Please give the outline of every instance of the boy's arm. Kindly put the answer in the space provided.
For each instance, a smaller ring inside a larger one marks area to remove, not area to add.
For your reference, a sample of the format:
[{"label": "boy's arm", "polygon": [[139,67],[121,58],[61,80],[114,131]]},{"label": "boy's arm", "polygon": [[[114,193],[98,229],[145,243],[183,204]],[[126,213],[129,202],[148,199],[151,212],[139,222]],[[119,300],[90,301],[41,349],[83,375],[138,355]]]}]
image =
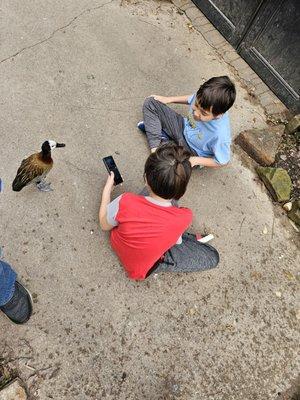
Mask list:
[{"label": "boy's arm", "polygon": [[156,100],[159,101],[164,104],[176,103],[179,104],[189,104],[188,101],[188,100],[192,95],[175,96],[165,97],[167,96],[154,95],[149,96],[152,97]]},{"label": "boy's arm", "polygon": [[111,230],[114,226],[113,226],[108,223],[107,216],[107,207],[111,200],[111,193],[113,189],[114,185],[114,174],[115,173],[111,172],[104,187],[102,194],[102,198],[101,200],[99,212],[99,219],[100,225],[102,230],[107,231]]},{"label": "boy's arm", "polygon": [[218,142],[212,147],[212,151],[214,155],[214,158],[209,158],[198,156],[193,156],[189,159],[192,166],[193,167],[197,165],[200,165],[213,168],[220,168],[225,166],[229,164],[230,160],[230,143],[229,141],[227,142]]},{"label": "boy's arm", "polygon": [[209,158],[197,156],[191,156],[189,160],[193,168],[194,167],[198,165],[199,165],[212,168],[219,168],[224,166],[228,164],[225,164],[223,165],[216,162],[213,158]]}]

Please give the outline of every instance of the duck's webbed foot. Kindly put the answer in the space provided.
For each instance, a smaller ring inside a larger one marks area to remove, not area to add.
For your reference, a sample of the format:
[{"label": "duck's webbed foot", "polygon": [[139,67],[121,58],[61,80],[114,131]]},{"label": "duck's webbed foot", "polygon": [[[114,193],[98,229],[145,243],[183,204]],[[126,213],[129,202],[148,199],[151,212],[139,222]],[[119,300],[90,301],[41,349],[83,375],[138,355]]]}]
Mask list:
[{"label": "duck's webbed foot", "polygon": [[43,180],[41,181],[36,183],[36,187],[37,187],[39,191],[45,192],[49,192],[54,190],[50,187],[51,183],[47,183],[47,182]]}]

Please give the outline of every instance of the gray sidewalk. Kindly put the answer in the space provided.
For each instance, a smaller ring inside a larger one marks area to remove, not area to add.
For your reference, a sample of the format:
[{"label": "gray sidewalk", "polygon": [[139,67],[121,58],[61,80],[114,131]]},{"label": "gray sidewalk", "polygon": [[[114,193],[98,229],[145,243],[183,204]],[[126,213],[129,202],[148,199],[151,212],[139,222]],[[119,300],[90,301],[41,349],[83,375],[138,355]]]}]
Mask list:
[{"label": "gray sidewalk", "polygon": [[[143,183],[142,170],[148,151],[146,140],[135,127],[140,118],[143,99],[150,94],[175,95],[192,93],[210,76],[228,74],[236,83],[238,94],[231,116],[233,136],[250,127],[258,128],[266,126],[265,108],[250,99],[247,91],[228,65],[171,2],[139,1],[68,0],[38,3],[31,1],[15,4],[6,0],[1,3],[2,18],[0,51],[1,129],[0,140],[1,152],[0,175],[6,185],[0,197],[1,242],[6,260],[12,264],[34,295],[35,313],[26,326],[15,326],[0,315],[0,355],[14,366],[34,399],[85,400],[158,400],[171,399],[194,400],[272,400],[291,386],[299,369],[296,353],[299,340],[299,306],[296,302],[298,253],[288,221],[273,206],[265,190],[235,154],[229,167],[217,171],[203,170],[194,172],[183,203],[194,210],[193,232],[200,232],[205,227],[216,236],[214,243],[221,256],[220,267],[212,271],[187,275],[160,275],[143,282],[129,282],[109,245],[107,235],[98,229],[98,210],[101,190],[107,176],[100,158],[110,154],[114,155],[125,181],[123,187],[115,190],[115,196],[124,190],[138,191]],[[66,143],[66,147],[53,152],[54,166],[48,177],[55,191],[47,194],[28,188],[19,193],[11,192],[10,186],[21,160],[38,149],[46,138]]]}]

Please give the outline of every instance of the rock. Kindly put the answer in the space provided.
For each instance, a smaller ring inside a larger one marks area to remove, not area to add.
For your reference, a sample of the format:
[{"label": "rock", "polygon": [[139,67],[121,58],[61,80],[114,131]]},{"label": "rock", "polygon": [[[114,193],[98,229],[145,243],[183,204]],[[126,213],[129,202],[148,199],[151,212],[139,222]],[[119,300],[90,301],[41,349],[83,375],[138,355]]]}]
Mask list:
[{"label": "rock", "polygon": [[292,202],[287,202],[289,203],[286,203],[283,205],[283,209],[288,212],[289,211],[292,209]]},{"label": "rock", "polygon": [[292,186],[291,178],[285,169],[281,168],[263,167],[257,167],[257,172],[260,177],[271,194],[275,201],[281,202],[288,201],[290,197]]},{"label": "rock", "polygon": [[296,131],[298,132],[295,132],[294,136],[297,142],[300,142],[300,131]]},{"label": "rock", "polygon": [[3,388],[0,392],[0,400],[25,400],[28,398],[24,389],[21,385],[21,381],[18,379],[16,379],[10,383]]},{"label": "rock", "polygon": [[267,166],[272,165],[275,161],[275,157],[284,129],[284,125],[279,125],[272,127],[268,127],[265,129],[253,129],[241,132],[234,141],[239,145],[257,162],[262,165]]},{"label": "rock", "polygon": [[292,203],[292,207],[290,211],[288,212],[288,216],[296,225],[300,227],[300,198]]},{"label": "rock", "polygon": [[288,122],[288,123],[285,128],[285,133],[289,134],[293,134],[294,133],[298,130],[300,129],[300,114],[296,115]]}]

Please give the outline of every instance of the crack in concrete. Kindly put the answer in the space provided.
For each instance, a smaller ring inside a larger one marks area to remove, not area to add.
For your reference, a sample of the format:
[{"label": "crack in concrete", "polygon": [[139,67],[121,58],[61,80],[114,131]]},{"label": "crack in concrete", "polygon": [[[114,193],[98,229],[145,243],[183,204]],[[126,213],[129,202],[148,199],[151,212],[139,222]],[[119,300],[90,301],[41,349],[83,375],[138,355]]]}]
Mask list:
[{"label": "crack in concrete", "polygon": [[85,9],[80,13],[74,17],[65,25],[54,30],[48,37],[37,42],[31,45],[25,47],[19,50],[15,53],[1,60],[0,59],[0,64],[1,64],[17,56],[23,52],[46,42],[52,39],[55,35],[57,33],[69,27],[79,18],[83,15],[92,11],[94,11],[100,9],[109,4],[113,2],[115,0],[110,0],[98,6],[93,7]]},{"label": "crack in concrete", "polygon": [[62,162],[63,162],[67,165],[71,166],[77,170],[83,172],[87,173],[88,174],[92,175],[94,176],[99,174],[92,171],[82,168],[78,166],[72,162],[68,160],[62,160]]},{"label": "crack in concrete", "polygon": [[142,22],[152,26],[160,30],[162,30],[162,28],[156,25],[151,23],[152,22],[146,21],[144,20],[139,18],[138,20]]}]

